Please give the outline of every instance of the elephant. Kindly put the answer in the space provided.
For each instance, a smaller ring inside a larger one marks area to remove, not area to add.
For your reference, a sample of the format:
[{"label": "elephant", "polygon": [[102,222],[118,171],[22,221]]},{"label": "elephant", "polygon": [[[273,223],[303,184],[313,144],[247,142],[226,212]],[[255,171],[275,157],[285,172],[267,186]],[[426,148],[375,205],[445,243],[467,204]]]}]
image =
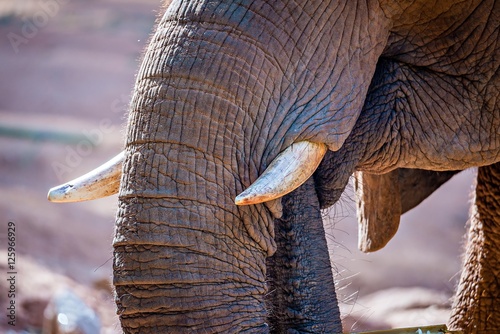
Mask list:
[{"label": "elephant", "polygon": [[92,199],[118,192],[113,263],[117,310],[124,333],[198,332],[205,333],[327,332],[340,333],[342,329],[320,210],[336,203],[354,173],[362,251],[374,251],[384,246],[397,230],[400,215],[416,205],[459,170],[478,166],[477,184],[463,271],[448,327],[474,333],[500,330],[499,280],[500,168],[499,55],[500,1],[354,0],[305,1],[175,0],[167,4],[143,57],[131,100],[124,151],[101,168],[49,191],[50,201],[75,201]]}]

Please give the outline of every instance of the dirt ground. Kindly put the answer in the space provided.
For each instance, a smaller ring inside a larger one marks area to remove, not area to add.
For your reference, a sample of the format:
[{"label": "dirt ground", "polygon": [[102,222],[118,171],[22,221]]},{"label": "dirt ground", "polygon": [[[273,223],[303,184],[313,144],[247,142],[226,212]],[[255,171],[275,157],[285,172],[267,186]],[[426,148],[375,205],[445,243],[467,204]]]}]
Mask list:
[{"label": "dirt ground", "polygon": [[[112,259],[111,245],[117,200],[116,196],[96,201],[72,204],[53,204],[46,200],[47,190],[51,187],[83,174],[116,154],[121,149],[126,111],[141,53],[154,25],[155,18],[160,8],[161,0],[53,0],[31,1],[0,0],[0,269],[0,307],[4,310],[12,298],[6,298],[9,288],[5,280],[9,271],[7,250],[8,222],[15,223],[16,326],[10,326],[3,311],[0,316],[0,332],[19,333],[24,330],[35,333],[41,326],[44,306],[58,290],[69,287],[97,311],[103,326],[102,334],[119,332],[110,286]],[[340,203],[329,211],[326,223],[346,331],[376,329],[444,323],[448,315],[451,296],[457,282],[474,171],[465,171],[455,177],[421,205],[404,216],[398,233],[385,249],[373,254],[364,254],[358,251],[354,204],[350,195],[344,196]]]}]

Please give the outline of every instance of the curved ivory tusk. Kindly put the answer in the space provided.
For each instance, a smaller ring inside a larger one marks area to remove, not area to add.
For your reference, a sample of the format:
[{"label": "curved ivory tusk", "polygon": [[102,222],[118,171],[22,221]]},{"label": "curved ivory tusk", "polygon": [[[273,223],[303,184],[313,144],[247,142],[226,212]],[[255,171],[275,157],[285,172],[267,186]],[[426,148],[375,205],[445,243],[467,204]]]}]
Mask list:
[{"label": "curved ivory tusk", "polygon": [[120,182],[123,159],[124,159],[124,153],[123,151],[104,164],[88,173],[80,177],[66,183],[50,189],[48,193],[48,200],[52,202],[74,202],[92,200],[112,195],[118,192]]},{"label": "curved ivory tusk", "polygon": [[281,197],[297,188],[307,180],[316,170],[327,151],[327,146],[324,144],[319,144],[306,141],[302,141],[293,144],[277,156],[264,172],[252,185],[235,198],[235,204],[240,205],[256,204],[272,200]]}]

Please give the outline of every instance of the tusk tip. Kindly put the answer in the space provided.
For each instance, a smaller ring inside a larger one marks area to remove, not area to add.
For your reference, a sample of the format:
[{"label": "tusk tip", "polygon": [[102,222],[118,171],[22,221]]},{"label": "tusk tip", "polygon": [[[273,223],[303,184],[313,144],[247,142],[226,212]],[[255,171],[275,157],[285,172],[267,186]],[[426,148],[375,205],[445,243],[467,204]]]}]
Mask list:
[{"label": "tusk tip", "polygon": [[47,199],[51,202],[60,202],[65,192],[65,190],[61,190],[61,186],[57,186],[59,187],[54,187],[49,190],[47,195]]},{"label": "tusk tip", "polygon": [[50,202],[59,203],[64,202],[68,202],[70,201],[68,195],[71,191],[73,189],[73,185],[69,184],[64,184],[52,188],[48,191],[47,198]]},{"label": "tusk tip", "polygon": [[277,198],[281,196],[272,193],[271,194],[267,194],[267,193],[263,195],[261,194],[252,187],[249,187],[248,189],[243,192],[235,198],[235,204],[240,206],[243,205],[247,205],[258,204],[263,203]]},{"label": "tusk tip", "polygon": [[251,200],[243,193],[239,195],[235,198],[235,204],[240,206],[242,205],[246,205],[253,204]]}]

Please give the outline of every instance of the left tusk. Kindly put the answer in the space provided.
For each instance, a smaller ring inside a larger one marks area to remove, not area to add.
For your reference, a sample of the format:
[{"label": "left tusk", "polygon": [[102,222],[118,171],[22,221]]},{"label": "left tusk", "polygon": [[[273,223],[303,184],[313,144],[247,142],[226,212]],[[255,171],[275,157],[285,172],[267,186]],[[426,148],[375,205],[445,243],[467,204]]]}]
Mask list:
[{"label": "left tusk", "polygon": [[235,198],[235,204],[242,205],[256,204],[269,201],[283,196],[299,187],[312,175],[319,165],[327,151],[327,146],[324,144],[319,144],[306,141],[302,141],[293,144],[277,156],[259,178],[247,189]]},{"label": "left tusk", "polygon": [[123,161],[124,157],[124,152],[122,152],[104,164],[88,173],[76,179],[50,189],[48,195],[48,200],[52,202],[74,202],[92,200],[112,195],[117,193],[119,188]]}]

